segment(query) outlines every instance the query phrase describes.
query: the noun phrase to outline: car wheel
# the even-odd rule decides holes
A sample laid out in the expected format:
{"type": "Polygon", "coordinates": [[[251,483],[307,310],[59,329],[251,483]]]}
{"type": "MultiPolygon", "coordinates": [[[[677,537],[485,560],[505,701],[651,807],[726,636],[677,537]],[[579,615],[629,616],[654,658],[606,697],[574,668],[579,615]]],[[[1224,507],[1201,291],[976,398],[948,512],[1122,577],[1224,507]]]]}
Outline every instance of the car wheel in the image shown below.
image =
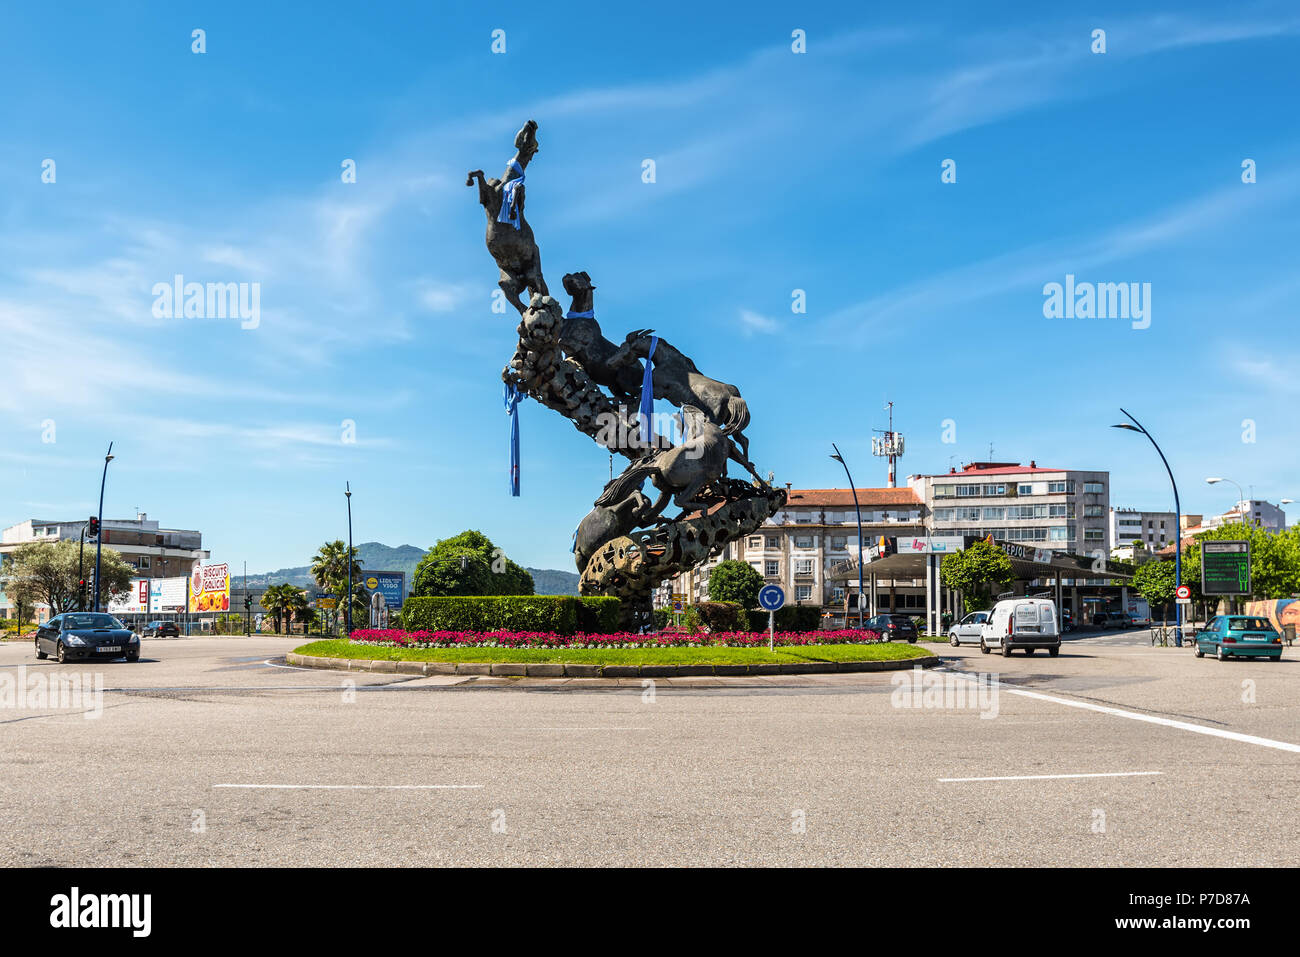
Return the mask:
{"type": "Polygon", "coordinates": [[[1229,655],[1225,654],[1222,644],[1217,647],[1217,659],[1220,661],[1226,661],[1229,655]]]}
{"type": "Polygon", "coordinates": [[[1060,651],[1059,647],[1054,647],[1049,649],[1049,653],[1051,657],[1057,657],[1060,651]]]}
{"type": "Polygon", "coordinates": [[[959,639],[955,634],[950,637],[950,645],[954,647],[959,647],[960,643],[959,639]]]}
{"type": "Polygon", "coordinates": [[[985,639],[981,638],[980,643],[980,649],[983,654],[990,654],[991,650],[984,640],[985,639]]]}
{"type": "Polygon", "coordinates": [[[128,662],[139,662],[139,652],[127,655],[125,660],[128,662]]]}
{"type": "Polygon", "coordinates": [[[1194,650],[1195,657],[1200,658],[1204,658],[1204,652],[1200,646],[1198,641],[1195,646],[1195,652],[1194,650]]]}
{"type": "Polygon", "coordinates": [[[39,639],[34,639],[35,653],[37,659],[44,660],[48,658],[48,654],[41,650],[39,639]]]}
{"type": "Polygon", "coordinates": [[[66,656],[65,647],[62,641],[59,641],[56,646],[56,660],[61,664],[66,663],[66,656]]]}
{"type": "Polygon", "coordinates": [[[917,640],[916,636],[912,636],[908,638],[908,643],[916,643],[917,640]]]}
{"type": "Polygon", "coordinates": [[[1012,649],[1008,641],[1004,638],[1001,645],[1001,653],[1003,657],[1008,658],[1011,656],[1012,649]]]}

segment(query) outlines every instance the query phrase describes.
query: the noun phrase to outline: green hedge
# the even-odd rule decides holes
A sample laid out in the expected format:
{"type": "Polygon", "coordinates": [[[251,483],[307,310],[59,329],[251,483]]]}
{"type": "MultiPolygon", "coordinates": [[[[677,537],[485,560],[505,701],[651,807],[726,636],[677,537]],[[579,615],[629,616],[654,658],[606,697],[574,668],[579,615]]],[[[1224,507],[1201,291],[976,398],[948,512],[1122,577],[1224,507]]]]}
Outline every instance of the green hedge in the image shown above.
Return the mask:
{"type": "Polygon", "coordinates": [[[412,597],[407,599],[402,610],[402,626],[409,631],[539,631],[566,635],[578,632],[606,633],[618,631],[620,599],[607,597],[539,596],[464,596],[460,597],[412,597]]]}
{"type": "MultiPolygon", "coordinates": [[[[819,630],[821,626],[822,607],[813,605],[785,605],[775,613],[775,630],[779,632],[798,632],[819,630]]],[[[768,627],[768,612],[760,610],[748,611],[750,631],[766,631],[768,627]]]]}

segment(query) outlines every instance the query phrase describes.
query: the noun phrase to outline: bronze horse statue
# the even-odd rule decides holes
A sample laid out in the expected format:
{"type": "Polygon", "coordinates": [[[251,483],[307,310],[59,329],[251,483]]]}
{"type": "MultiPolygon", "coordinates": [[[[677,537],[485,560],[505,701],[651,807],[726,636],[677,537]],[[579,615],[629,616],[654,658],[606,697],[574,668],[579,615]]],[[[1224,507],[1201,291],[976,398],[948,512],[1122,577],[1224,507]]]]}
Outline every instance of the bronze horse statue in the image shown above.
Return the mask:
{"type": "Polygon", "coordinates": [[[661,494],[648,513],[640,516],[642,522],[661,514],[670,497],[683,512],[706,511],[714,503],[698,498],[702,490],[712,482],[725,477],[727,461],[734,456],[734,447],[728,438],[706,413],[692,405],[682,406],[680,414],[686,439],[683,444],[649,452],[628,466],[623,473],[607,484],[602,494],[594,503],[598,507],[615,507],[635,492],[647,477],[661,494]]]}
{"type": "Polygon", "coordinates": [[[621,362],[616,365],[610,362],[620,348],[603,336],[599,323],[594,317],[574,314],[593,313],[594,287],[587,272],[565,274],[562,280],[564,288],[572,298],[570,309],[561,329],[561,346],[565,354],[577,360],[594,382],[608,388],[617,400],[633,405],[639,393],[641,378],[639,370],[632,364],[621,362]]]}
{"type": "Polygon", "coordinates": [[[507,165],[501,179],[485,178],[482,169],[467,173],[466,187],[478,183],[480,204],[484,207],[487,217],[486,245],[500,270],[499,285],[506,297],[522,316],[526,308],[520,295],[526,288],[533,294],[549,295],[540,265],[540,253],[531,228],[524,217],[525,186],[523,182],[525,169],[540,147],[536,139],[537,123],[530,119],[517,134],[515,140],[516,154],[507,165]],[[508,184],[519,181],[514,187],[508,184]]]}
{"type": "Polygon", "coordinates": [[[580,574],[585,570],[590,559],[607,543],[618,537],[625,536],[648,521],[651,515],[651,504],[649,499],[637,489],[633,489],[626,497],[608,506],[597,505],[580,523],[575,534],[574,557],[576,566],[580,574]]]}
{"type": "MultiPolygon", "coordinates": [[[[655,347],[653,362],[654,397],[665,399],[684,409],[689,405],[701,411],[726,436],[733,437],[739,450],[731,456],[762,484],[762,480],[748,457],[748,439],[742,434],[750,421],[748,406],[735,386],[711,378],[701,373],[692,360],[661,337],[655,347]]],[[[609,361],[611,367],[628,366],[639,369],[638,359],[645,359],[649,354],[652,329],[642,329],[628,333],[624,343],[609,361]]]]}

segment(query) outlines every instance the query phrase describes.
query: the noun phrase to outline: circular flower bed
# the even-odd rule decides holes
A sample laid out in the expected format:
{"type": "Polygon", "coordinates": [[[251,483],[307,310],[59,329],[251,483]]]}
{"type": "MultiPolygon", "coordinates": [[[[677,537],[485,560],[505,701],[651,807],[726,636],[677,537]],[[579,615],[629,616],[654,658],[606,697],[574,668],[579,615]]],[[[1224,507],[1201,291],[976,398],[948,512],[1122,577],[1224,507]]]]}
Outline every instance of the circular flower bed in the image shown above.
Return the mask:
{"type": "MultiPolygon", "coordinates": [[[[754,647],[767,645],[770,636],[765,632],[734,632],[693,634],[669,631],[647,634],[628,633],[559,635],[554,633],[505,631],[487,632],[421,631],[407,632],[396,629],[353,631],[350,636],[351,643],[383,647],[443,648],[487,647],[556,649],[569,648],[639,648],[720,646],[725,647],[754,647]]],[[[805,632],[778,632],[773,643],[779,647],[810,645],[874,644],[883,640],[877,631],[845,629],[805,632]]]]}

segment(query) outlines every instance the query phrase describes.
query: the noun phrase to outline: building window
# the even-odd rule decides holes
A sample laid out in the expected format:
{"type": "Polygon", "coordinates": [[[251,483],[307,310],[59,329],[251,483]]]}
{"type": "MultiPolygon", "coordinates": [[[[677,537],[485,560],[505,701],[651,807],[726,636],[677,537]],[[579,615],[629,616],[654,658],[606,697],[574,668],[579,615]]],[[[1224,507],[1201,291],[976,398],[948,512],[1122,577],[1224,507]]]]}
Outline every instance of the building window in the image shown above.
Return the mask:
{"type": "Polygon", "coordinates": [[[751,536],[748,540],[748,547],[756,549],[761,548],[763,543],[763,536],[751,536]]]}
{"type": "Polygon", "coordinates": [[[1059,542],[1068,540],[1070,536],[1069,528],[1064,526],[1054,527],[1049,529],[1049,540],[1059,542]]]}
{"type": "Polygon", "coordinates": [[[949,484],[937,484],[933,486],[933,498],[940,498],[953,497],[956,486],[949,484]]]}
{"type": "Polygon", "coordinates": [[[806,585],[798,585],[796,588],[796,599],[799,601],[806,601],[811,599],[812,595],[812,586],[806,585]]]}
{"type": "Polygon", "coordinates": [[[941,508],[933,510],[933,517],[936,522],[949,522],[954,520],[954,508],[941,508]]]}
{"type": "Polygon", "coordinates": [[[1004,507],[990,507],[982,509],[982,520],[1005,520],[1007,517],[1007,509],[1004,507]]]}
{"type": "Polygon", "coordinates": [[[765,577],[777,577],[779,574],[779,562],[770,560],[765,562],[765,577]]]}
{"type": "Polygon", "coordinates": [[[150,569],[150,558],[146,556],[141,556],[139,567],[142,569],[150,569]]]}
{"type": "Polygon", "coordinates": [[[809,575],[813,574],[813,561],[810,559],[797,559],[795,562],[795,571],[796,575],[809,575]]]}
{"type": "Polygon", "coordinates": [[[1101,505],[1086,505],[1084,511],[1084,517],[1102,517],[1103,513],[1103,509],[1101,505]]]}
{"type": "Polygon", "coordinates": [[[1104,532],[1102,529],[1094,528],[1085,528],[1084,533],[1084,537],[1085,541],[1098,541],[1104,539],[1104,532]]]}
{"type": "Polygon", "coordinates": [[[766,540],[767,548],[772,549],[779,548],[779,538],[776,536],[767,536],[766,540]]]}
{"type": "Polygon", "coordinates": [[[844,550],[847,546],[847,538],[843,536],[832,537],[832,549],[837,550],[844,550]]]}
{"type": "Polygon", "coordinates": [[[957,497],[979,497],[982,493],[982,486],[977,484],[964,484],[955,486],[957,497]]]}
{"type": "Polygon", "coordinates": [[[1006,485],[983,485],[983,494],[986,496],[1001,496],[1006,494],[1006,485]]]}
{"type": "Polygon", "coordinates": [[[1033,495],[1033,485],[1030,483],[1022,483],[1018,485],[1018,495],[1033,495]]]}
{"type": "Polygon", "coordinates": [[[1067,481],[1055,481],[1047,483],[1047,487],[1048,493],[1065,493],[1071,491],[1070,486],[1071,483],[1067,481]]]}
{"type": "Polygon", "coordinates": [[[1084,482],[1084,492],[1088,494],[1100,494],[1104,492],[1105,488],[1103,483],[1095,482],[1084,482]]]}
{"type": "Polygon", "coordinates": [[[811,513],[805,513],[801,512],[796,514],[795,519],[797,523],[804,524],[808,524],[812,522],[812,517],[811,513]]]}
{"type": "Polygon", "coordinates": [[[800,536],[795,538],[795,546],[798,548],[809,548],[813,547],[813,540],[811,536],[800,536]]]}

